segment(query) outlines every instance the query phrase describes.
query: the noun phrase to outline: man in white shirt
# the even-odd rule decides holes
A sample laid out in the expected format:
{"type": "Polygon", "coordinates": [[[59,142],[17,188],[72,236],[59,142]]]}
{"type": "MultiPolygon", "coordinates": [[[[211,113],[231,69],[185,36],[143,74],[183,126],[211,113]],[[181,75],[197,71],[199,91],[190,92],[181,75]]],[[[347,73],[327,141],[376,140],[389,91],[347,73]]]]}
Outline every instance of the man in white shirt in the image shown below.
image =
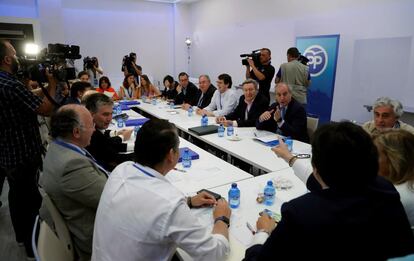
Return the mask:
{"type": "Polygon", "coordinates": [[[216,201],[212,195],[203,192],[193,197],[187,198],[164,177],[177,164],[179,157],[179,140],[175,126],[165,120],[152,119],[144,124],[138,132],[135,147],[136,162],[126,162],[116,167],[109,178],[102,194],[97,213],[94,232],[93,253],[92,260],[170,260],[178,246],[183,249],[195,260],[222,260],[229,252],[228,229],[231,212],[225,200],[216,201]],[[215,220],[212,233],[207,227],[203,226],[191,212],[189,207],[214,206],[213,215],[215,220]]]}
{"type": "Polygon", "coordinates": [[[196,113],[200,115],[215,116],[215,117],[224,116],[234,111],[238,104],[238,96],[235,90],[230,89],[232,84],[232,80],[230,75],[226,74],[222,74],[218,76],[217,84],[218,90],[216,90],[213,96],[209,105],[203,109],[197,108],[196,113]]]}

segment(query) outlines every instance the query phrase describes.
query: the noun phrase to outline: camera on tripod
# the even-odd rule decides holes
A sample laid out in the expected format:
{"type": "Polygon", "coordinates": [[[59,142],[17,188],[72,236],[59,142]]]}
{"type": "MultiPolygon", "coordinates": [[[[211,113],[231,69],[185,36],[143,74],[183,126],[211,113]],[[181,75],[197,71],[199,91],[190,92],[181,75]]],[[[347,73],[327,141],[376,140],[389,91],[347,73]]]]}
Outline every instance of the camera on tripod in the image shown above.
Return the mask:
{"type": "Polygon", "coordinates": [[[125,55],[123,58],[122,63],[122,71],[124,67],[125,67],[129,68],[128,67],[132,66],[131,64],[135,62],[136,54],[134,53],[130,53],[129,55],[125,55]]]}
{"type": "Polygon", "coordinates": [[[242,65],[246,65],[245,66],[249,65],[248,60],[248,59],[252,59],[254,63],[255,66],[257,67],[261,66],[260,57],[261,53],[261,49],[256,50],[252,51],[252,53],[248,54],[241,54],[240,57],[242,57],[242,65]]]}
{"type": "Polygon", "coordinates": [[[60,44],[48,44],[48,47],[43,49],[36,58],[31,59],[24,56],[18,58],[19,66],[18,77],[23,78],[30,79],[39,83],[44,83],[48,81],[46,74],[46,69],[59,81],[65,81],[77,78],[76,77],[75,68],[67,63],[74,60],[79,59],[83,56],[79,55],[80,50],[79,46],[60,44]]]}
{"type": "Polygon", "coordinates": [[[92,69],[90,70],[94,69],[95,66],[97,62],[97,58],[95,57],[90,58],[89,56],[88,56],[83,59],[84,66],[84,70],[92,69]]]}

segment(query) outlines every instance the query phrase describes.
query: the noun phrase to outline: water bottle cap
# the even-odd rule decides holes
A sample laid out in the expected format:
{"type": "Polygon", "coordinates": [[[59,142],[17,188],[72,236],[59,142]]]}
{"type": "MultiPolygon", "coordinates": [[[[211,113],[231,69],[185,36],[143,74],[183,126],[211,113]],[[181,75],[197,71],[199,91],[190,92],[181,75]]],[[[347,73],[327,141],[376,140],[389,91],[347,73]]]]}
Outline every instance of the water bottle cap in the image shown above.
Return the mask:
{"type": "Polygon", "coordinates": [[[189,153],[189,149],[187,147],[184,151],[184,152],[189,153]]]}
{"type": "Polygon", "coordinates": [[[236,183],[232,183],[231,187],[232,185],[232,188],[237,188],[237,184],[236,183]]]}
{"type": "Polygon", "coordinates": [[[273,186],[273,183],[270,179],[267,183],[267,185],[272,186],[273,186]]]}

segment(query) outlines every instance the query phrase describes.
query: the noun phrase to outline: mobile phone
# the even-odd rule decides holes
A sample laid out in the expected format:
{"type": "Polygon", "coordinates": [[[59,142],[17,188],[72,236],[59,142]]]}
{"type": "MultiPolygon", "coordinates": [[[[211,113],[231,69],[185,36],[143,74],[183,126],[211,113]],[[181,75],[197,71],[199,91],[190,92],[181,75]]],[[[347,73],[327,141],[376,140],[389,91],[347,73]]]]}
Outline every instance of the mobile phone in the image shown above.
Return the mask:
{"type": "Polygon", "coordinates": [[[268,209],[265,209],[258,214],[261,216],[264,214],[265,214],[271,217],[277,222],[279,222],[281,219],[281,215],[272,211],[268,209]]]}
{"type": "Polygon", "coordinates": [[[210,194],[211,195],[217,200],[221,199],[221,195],[219,194],[206,189],[203,189],[197,192],[197,194],[198,194],[204,191],[210,194]]]}

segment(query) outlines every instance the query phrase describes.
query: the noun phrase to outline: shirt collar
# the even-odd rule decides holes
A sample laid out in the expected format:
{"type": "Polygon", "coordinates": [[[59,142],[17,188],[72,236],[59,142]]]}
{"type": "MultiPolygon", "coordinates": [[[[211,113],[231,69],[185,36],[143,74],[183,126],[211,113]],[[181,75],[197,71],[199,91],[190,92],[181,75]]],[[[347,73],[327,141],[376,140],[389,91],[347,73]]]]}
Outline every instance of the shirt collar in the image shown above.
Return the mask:
{"type": "Polygon", "coordinates": [[[136,164],[139,168],[144,170],[146,171],[155,177],[159,179],[164,180],[168,182],[169,182],[163,175],[154,169],[151,168],[147,166],[144,166],[136,162],[133,164],[136,164]]]}

